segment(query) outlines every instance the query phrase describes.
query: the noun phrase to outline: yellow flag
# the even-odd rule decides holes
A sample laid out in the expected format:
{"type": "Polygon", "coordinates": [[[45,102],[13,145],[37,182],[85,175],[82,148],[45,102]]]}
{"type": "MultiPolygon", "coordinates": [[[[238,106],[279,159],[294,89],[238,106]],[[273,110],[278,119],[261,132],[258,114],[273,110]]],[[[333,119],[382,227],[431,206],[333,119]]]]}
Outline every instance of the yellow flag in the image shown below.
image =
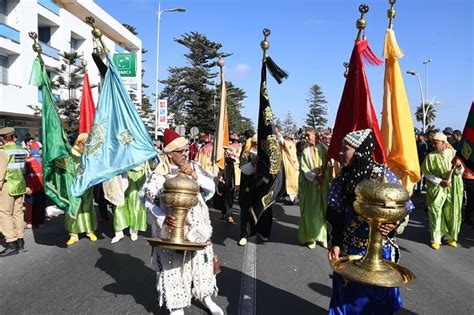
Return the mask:
{"type": "Polygon", "coordinates": [[[387,164],[401,180],[403,184],[411,194],[415,185],[420,180],[420,171],[414,131],[414,127],[409,104],[407,98],[398,58],[404,56],[397,43],[394,31],[389,28],[386,33],[383,53],[386,60],[385,68],[383,109],[381,129],[382,139],[385,145],[387,164]]]}
{"type": "Polygon", "coordinates": [[[221,62],[222,66],[220,66],[221,90],[220,108],[219,113],[214,143],[213,162],[222,170],[225,166],[225,161],[224,148],[230,148],[229,137],[228,117],[227,110],[227,103],[226,86],[224,78],[223,67],[223,62],[221,62]]]}

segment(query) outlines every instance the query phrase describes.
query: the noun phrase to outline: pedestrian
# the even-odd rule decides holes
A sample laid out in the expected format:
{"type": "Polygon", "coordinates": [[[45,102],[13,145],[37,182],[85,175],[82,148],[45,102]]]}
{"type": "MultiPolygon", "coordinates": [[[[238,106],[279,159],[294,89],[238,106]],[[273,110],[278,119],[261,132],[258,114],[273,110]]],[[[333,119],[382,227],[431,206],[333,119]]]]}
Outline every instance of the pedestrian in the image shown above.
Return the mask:
{"type": "MultiPolygon", "coordinates": [[[[149,214],[149,220],[152,225],[152,236],[168,240],[172,229],[176,228],[176,221],[164,204],[159,200],[163,190],[163,185],[166,179],[172,178],[181,172],[197,182],[200,188],[197,205],[189,210],[185,230],[186,239],[192,242],[209,243],[212,235],[212,228],[206,201],[210,199],[215,191],[215,184],[211,176],[195,161],[188,162],[188,141],[171,129],[164,129],[164,155],[160,163],[147,179],[140,195],[149,214]]],[[[157,273],[157,286],[160,307],[164,302],[171,315],[184,314],[184,309],[190,306],[192,297],[202,301],[204,305],[212,314],[217,315],[223,314],[222,309],[212,300],[211,296],[217,293],[216,279],[213,268],[213,260],[214,256],[212,243],[201,250],[195,251],[181,251],[162,249],[158,247],[153,247],[153,264],[157,273]]]]}
{"type": "Polygon", "coordinates": [[[285,176],[285,185],[286,193],[288,196],[290,204],[298,204],[298,190],[299,164],[297,154],[296,145],[292,138],[292,136],[287,134],[284,136],[282,136],[279,128],[275,127],[276,136],[279,142],[282,154],[282,158],[285,176]]]}
{"type": "Polygon", "coordinates": [[[216,185],[216,192],[213,199],[213,207],[218,210],[221,210],[221,215],[220,219],[226,221],[232,225],[234,221],[232,214],[235,192],[235,181],[234,164],[235,160],[238,160],[238,156],[235,155],[233,151],[229,149],[225,149],[225,160],[224,169],[219,171],[218,175],[215,177],[218,181],[216,185]]]}
{"type": "Polygon", "coordinates": [[[241,177],[240,164],[240,157],[242,150],[242,145],[239,141],[239,137],[237,133],[233,132],[235,133],[231,133],[230,138],[231,143],[230,148],[231,152],[232,150],[232,155],[236,157],[234,159],[233,157],[234,162],[234,166],[235,186],[235,196],[236,198],[239,194],[241,177]]]}
{"type": "MultiPolygon", "coordinates": [[[[241,211],[240,222],[240,238],[237,245],[244,246],[247,244],[247,239],[253,235],[257,234],[261,241],[268,241],[271,233],[273,219],[272,208],[271,204],[263,213],[257,222],[256,215],[253,211],[257,196],[261,195],[259,190],[264,186],[264,179],[257,176],[256,171],[256,166],[258,158],[258,152],[257,148],[258,142],[257,134],[255,134],[247,139],[245,147],[242,152],[240,160],[241,170],[241,185],[239,195],[239,203],[241,211]]],[[[251,135],[250,131],[247,135],[251,135]]]]}
{"type": "Polygon", "coordinates": [[[474,224],[473,218],[474,208],[474,171],[470,169],[464,165],[463,182],[464,186],[466,203],[465,204],[463,220],[465,224],[472,225],[474,224]]]}
{"type": "Polygon", "coordinates": [[[450,127],[446,127],[443,131],[442,133],[445,135],[446,135],[448,143],[452,145],[452,144],[454,140],[452,136],[453,134],[453,129],[450,127]]]}
{"type": "MultiPolygon", "coordinates": [[[[419,134],[416,138],[417,151],[420,168],[426,156],[429,152],[429,148],[427,143],[425,139],[425,135],[421,134],[419,134]]],[[[424,177],[421,173],[421,177],[415,188],[415,191],[419,193],[426,190],[426,182],[424,177]]]]}
{"type": "Polygon", "coordinates": [[[327,249],[327,236],[326,203],[327,195],[332,176],[332,169],[327,166],[328,159],[326,150],[322,147],[318,145],[320,141],[320,136],[317,130],[310,128],[305,130],[304,134],[307,146],[304,150],[301,162],[301,168],[299,180],[299,200],[301,216],[298,232],[298,243],[306,246],[311,249],[315,248],[317,243],[327,249]],[[325,172],[323,175],[323,168],[325,172]]]}
{"type": "Polygon", "coordinates": [[[455,157],[456,151],[450,146],[446,135],[442,133],[436,133],[433,138],[435,150],[427,155],[422,165],[422,170],[427,182],[427,192],[426,201],[428,210],[430,225],[431,247],[436,250],[440,248],[442,238],[446,237],[447,244],[453,247],[457,247],[457,241],[461,223],[461,213],[463,194],[463,187],[462,176],[464,169],[459,159],[455,157]]]}
{"type": "Polygon", "coordinates": [[[454,130],[453,133],[452,138],[453,136],[453,141],[452,145],[455,150],[461,150],[461,148],[459,147],[462,137],[462,132],[459,130],[454,130]]]}
{"type": "Polygon", "coordinates": [[[24,231],[25,225],[24,220],[23,207],[24,197],[25,193],[31,193],[31,191],[26,185],[24,174],[25,164],[27,156],[27,152],[20,146],[15,143],[14,138],[14,128],[8,127],[0,128],[0,136],[4,136],[5,144],[0,147],[0,228],[5,238],[5,249],[0,252],[0,257],[4,257],[16,254],[24,248],[24,231]]]}
{"type": "Polygon", "coordinates": [[[196,159],[201,167],[208,173],[214,175],[214,164],[212,161],[212,159],[213,145],[211,137],[208,135],[204,135],[203,140],[204,145],[200,148],[196,156],[196,159]]]}
{"type": "MultiPolygon", "coordinates": [[[[81,197],[80,205],[75,218],[72,217],[67,214],[65,216],[65,229],[69,232],[70,238],[65,244],[69,246],[79,241],[79,233],[85,233],[90,240],[94,242],[98,239],[94,231],[97,229],[97,218],[93,203],[93,187],[87,189],[81,197]]],[[[75,162],[76,167],[75,168],[77,173],[80,163],[80,158],[84,148],[88,135],[87,133],[81,133],[77,138],[72,149],[72,156],[75,162]]]]}
{"type": "MultiPolygon", "coordinates": [[[[370,128],[348,133],[344,138],[340,155],[341,171],[331,184],[328,200],[327,216],[331,227],[331,245],[328,255],[329,262],[344,255],[356,255],[363,256],[367,250],[369,230],[368,224],[357,215],[353,207],[356,186],[365,179],[377,180],[385,177],[390,182],[399,182],[394,173],[383,165],[374,162],[373,155],[375,146],[373,132],[370,128]]],[[[403,307],[399,288],[388,288],[365,285],[345,280],[337,273],[333,273],[333,288],[329,310],[329,314],[392,314],[403,307]]],[[[399,222],[383,223],[379,230],[384,236],[381,250],[382,258],[397,262],[399,258],[400,251],[393,233],[399,222]]],[[[413,203],[407,202],[407,209],[409,213],[414,208],[413,203]]]]}
{"type": "Polygon", "coordinates": [[[128,186],[124,195],[125,197],[124,204],[120,206],[116,206],[114,213],[114,227],[115,235],[110,242],[113,244],[118,242],[125,237],[124,236],[123,230],[129,227],[130,237],[133,242],[134,241],[138,240],[138,231],[146,232],[147,228],[147,217],[145,208],[139,198],[139,192],[144,184],[146,179],[146,175],[148,168],[148,164],[144,163],[136,168],[128,171],[127,176],[128,186]]]}
{"type": "Polygon", "coordinates": [[[31,193],[25,195],[26,219],[26,228],[39,227],[43,227],[45,222],[46,204],[46,196],[44,190],[43,182],[42,153],[38,143],[36,142],[30,137],[25,140],[27,143],[27,147],[29,151],[29,155],[26,160],[25,177],[27,186],[31,189],[31,193]]]}

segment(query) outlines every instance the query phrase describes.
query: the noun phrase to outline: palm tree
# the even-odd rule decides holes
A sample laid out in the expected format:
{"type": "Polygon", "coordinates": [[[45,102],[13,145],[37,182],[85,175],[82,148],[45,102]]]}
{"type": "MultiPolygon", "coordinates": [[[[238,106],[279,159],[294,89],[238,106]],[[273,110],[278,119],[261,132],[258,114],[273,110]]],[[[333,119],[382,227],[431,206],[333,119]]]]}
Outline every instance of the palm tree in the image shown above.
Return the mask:
{"type": "MultiPolygon", "coordinates": [[[[436,118],[436,108],[435,110],[433,106],[430,106],[428,107],[428,104],[425,104],[425,108],[428,108],[428,109],[426,113],[426,119],[425,124],[426,126],[432,123],[433,123],[436,118]]],[[[423,121],[423,106],[421,105],[419,106],[418,106],[415,113],[415,117],[417,121],[422,123],[423,121]]]]}

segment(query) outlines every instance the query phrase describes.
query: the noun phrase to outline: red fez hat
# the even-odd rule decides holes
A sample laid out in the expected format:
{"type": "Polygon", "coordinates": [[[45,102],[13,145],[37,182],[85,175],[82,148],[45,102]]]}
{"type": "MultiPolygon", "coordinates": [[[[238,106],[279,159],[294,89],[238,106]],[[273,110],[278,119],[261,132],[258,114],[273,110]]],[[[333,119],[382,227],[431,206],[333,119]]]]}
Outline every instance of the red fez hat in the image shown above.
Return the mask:
{"type": "Polygon", "coordinates": [[[165,129],[164,132],[164,150],[167,154],[168,153],[185,146],[189,143],[188,142],[185,138],[181,137],[178,133],[171,129],[165,129]]]}

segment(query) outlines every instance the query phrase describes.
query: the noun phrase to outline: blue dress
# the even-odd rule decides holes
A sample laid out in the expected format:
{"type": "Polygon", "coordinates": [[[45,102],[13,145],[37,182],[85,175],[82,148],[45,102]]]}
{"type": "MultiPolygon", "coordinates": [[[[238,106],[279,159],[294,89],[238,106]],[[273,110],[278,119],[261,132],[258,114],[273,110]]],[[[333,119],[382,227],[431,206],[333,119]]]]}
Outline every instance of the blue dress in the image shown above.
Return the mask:
{"type": "MultiPolygon", "coordinates": [[[[379,315],[384,314],[392,314],[403,307],[402,299],[399,288],[388,288],[365,285],[344,280],[339,274],[333,272],[333,290],[329,310],[329,314],[375,314],[379,315]]],[[[344,254],[351,255],[365,255],[368,241],[369,227],[366,222],[359,220],[358,216],[352,207],[349,209],[342,209],[341,198],[341,178],[337,177],[333,182],[330,189],[329,194],[328,206],[333,209],[337,209],[344,213],[344,219],[343,246],[342,250],[344,254]]],[[[399,250],[397,242],[394,238],[385,237],[383,242],[382,257],[385,259],[397,262],[399,258],[399,250]]],[[[390,170],[386,168],[385,175],[389,182],[398,182],[396,175],[390,170]]],[[[375,167],[371,177],[375,179],[383,176],[383,171],[375,167]]],[[[415,207],[410,200],[407,204],[407,209],[409,213],[415,207]]]]}

